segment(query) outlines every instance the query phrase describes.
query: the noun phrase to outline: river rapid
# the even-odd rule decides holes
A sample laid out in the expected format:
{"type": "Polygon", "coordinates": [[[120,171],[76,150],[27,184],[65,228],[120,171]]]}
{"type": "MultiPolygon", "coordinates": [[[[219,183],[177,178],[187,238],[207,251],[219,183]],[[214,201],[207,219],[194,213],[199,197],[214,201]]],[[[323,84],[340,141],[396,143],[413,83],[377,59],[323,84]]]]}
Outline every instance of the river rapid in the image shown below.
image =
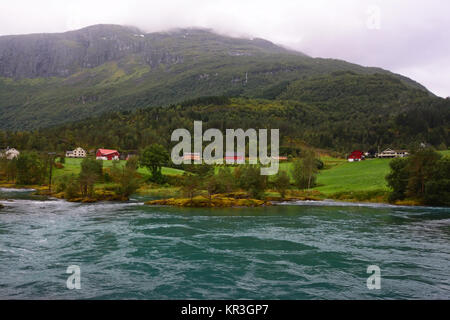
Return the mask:
{"type": "Polygon", "coordinates": [[[104,203],[84,204],[34,197],[29,190],[0,190],[0,203],[5,206],[0,211],[0,299],[421,299],[450,299],[450,212],[449,208],[407,207],[327,202],[299,202],[258,208],[198,209],[144,206],[143,201],[147,199],[137,197],[126,203],[104,203]],[[369,290],[367,284],[367,268],[373,264],[381,269],[381,289],[369,290]],[[80,290],[67,289],[67,268],[73,265],[80,266],[80,290]]]}

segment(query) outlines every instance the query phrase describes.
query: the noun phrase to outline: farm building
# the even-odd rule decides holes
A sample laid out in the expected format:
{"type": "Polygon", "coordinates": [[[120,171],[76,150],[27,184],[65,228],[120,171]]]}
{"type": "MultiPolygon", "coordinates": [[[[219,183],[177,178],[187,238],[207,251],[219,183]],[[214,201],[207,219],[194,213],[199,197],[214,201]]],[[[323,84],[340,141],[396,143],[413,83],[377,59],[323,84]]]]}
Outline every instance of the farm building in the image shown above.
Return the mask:
{"type": "Polygon", "coordinates": [[[184,153],[183,156],[183,161],[192,160],[201,160],[201,156],[200,153],[184,153]]]}
{"type": "Polygon", "coordinates": [[[66,157],[71,158],[85,158],[86,156],[86,151],[80,147],[79,147],[72,151],[66,151],[66,157]]]}
{"type": "Polygon", "coordinates": [[[119,160],[120,156],[120,154],[117,150],[105,149],[98,149],[96,153],[96,159],[99,160],[119,160]]]}
{"type": "Polygon", "coordinates": [[[1,158],[5,157],[6,159],[11,160],[18,157],[20,154],[20,153],[17,149],[13,148],[10,148],[8,147],[4,150],[0,150],[0,158],[1,158]]]}
{"type": "Polygon", "coordinates": [[[359,150],[354,150],[348,157],[348,161],[351,162],[361,161],[364,160],[365,157],[364,152],[363,152],[359,150]]]}
{"type": "Polygon", "coordinates": [[[404,150],[393,150],[389,148],[378,154],[378,158],[401,158],[406,157],[409,155],[408,151],[404,150]]]}

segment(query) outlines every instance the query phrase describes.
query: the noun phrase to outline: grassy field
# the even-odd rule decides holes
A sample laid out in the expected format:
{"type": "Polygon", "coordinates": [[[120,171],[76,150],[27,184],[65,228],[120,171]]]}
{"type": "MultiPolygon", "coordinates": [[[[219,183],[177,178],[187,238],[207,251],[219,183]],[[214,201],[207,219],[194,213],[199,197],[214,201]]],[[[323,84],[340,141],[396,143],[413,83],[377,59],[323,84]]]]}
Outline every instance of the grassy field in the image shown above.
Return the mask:
{"type": "MultiPolygon", "coordinates": [[[[369,193],[378,191],[385,192],[389,191],[385,178],[390,171],[389,163],[392,159],[370,159],[360,162],[350,163],[343,159],[337,159],[334,162],[332,158],[322,158],[327,169],[320,171],[317,181],[319,187],[313,188],[326,195],[331,195],[341,193],[351,193],[356,192],[369,193]]],[[[450,150],[438,151],[445,156],[450,156],[450,150]]]]}
{"type": "MultiPolygon", "coordinates": [[[[321,159],[324,163],[325,169],[321,170],[317,177],[318,187],[313,188],[326,195],[342,192],[361,191],[384,190],[388,190],[385,179],[385,177],[389,172],[389,159],[371,159],[359,162],[350,163],[344,159],[333,158],[329,157],[322,157],[321,159]]],[[[292,166],[291,162],[280,163],[280,170],[284,170],[290,173],[292,166]]]]}
{"type": "Polygon", "coordinates": [[[450,156],[450,150],[447,150],[443,151],[438,151],[445,156],[450,156]]]}
{"type": "Polygon", "coordinates": [[[315,188],[317,190],[325,194],[331,194],[339,192],[359,191],[388,190],[386,183],[385,177],[390,171],[389,165],[390,159],[370,159],[365,161],[350,163],[348,162],[344,162],[332,168],[321,171],[318,176],[317,182],[319,186],[315,188]]]}
{"type": "MultiPolygon", "coordinates": [[[[80,171],[82,159],[78,158],[65,158],[64,168],[60,169],[54,169],[54,177],[58,177],[66,175],[78,175],[80,171]]],[[[161,172],[165,175],[178,175],[183,174],[183,171],[177,169],[164,167],[161,172]]],[[[138,171],[140,173],[144,176],[150,176],[150,171],[146,168],[139,168],[138,171]]],[[[103,161],[103,168],[107,168],[113,166],[113,161],[103,161]]],[[[126,162],[124,159],[118,162],[120,166],[123,166],[126,162]]]]}
{"type": "MultiPolygon", "coordinates": [[[[389,165],[390,159],[370,159],[363,161],[350,163],[343,159],[328,157],[322,157],[321,159],[324,163],[325,169],[321,170],[317,177],[317,182],[318,186],[314,189],[326,195],[331,195],[344,192],[358,192],[389,191],[385,178],[390,170],[389,165]]],[[[80,170],[80,166],[82,159],[73,159],[67,158],[63,169],[56,169],[53,176],[58,177],[63,175],[78,174],[80,170]]],[[[162,172],[166,175],[181,175],[184,171],[171,168],[163,168],[162,172]]],[[[285,170],[290,174],[292,166],[292,162],[282,162],[280,165],[280,170],[285,170]]],[[[147,168],[139,168],[138,172],[149,177],[150,173],[147,168]]],[[[107,168],[112,166],[112,161],[103,161],[103,167],[107,168]]],[[[444,155],[450,156],[450,150],[440,152],[444,155]]],[[[120,161],[120,165],[124,165],[126,161],[120,161]]],[[[217,166],[216,172],[219,170],[217,166]]]]}

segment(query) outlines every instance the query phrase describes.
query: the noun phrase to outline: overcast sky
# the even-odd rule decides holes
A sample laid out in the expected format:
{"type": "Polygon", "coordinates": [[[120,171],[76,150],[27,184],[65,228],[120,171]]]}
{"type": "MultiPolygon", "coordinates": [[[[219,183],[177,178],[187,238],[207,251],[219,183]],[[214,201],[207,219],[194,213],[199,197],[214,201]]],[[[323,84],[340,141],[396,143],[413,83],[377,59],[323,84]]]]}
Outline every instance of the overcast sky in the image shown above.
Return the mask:
{"type": "Polygon", "coordinates": [[[61,32],[101,23],[134,25],[148,32],[165,30],[170,28],[195,26],[211,28],[221,33],[237,36],[260,37],[296,49],[314,57],[337,58],[367,66],[377,66],[405,75],[421,83],[437,95],[444,97],[450,96],[450,1],[432,0],[271,0],[163,0],[159,1],[145,0],[0,0],[0,35],[45,32],[61,32]]]}

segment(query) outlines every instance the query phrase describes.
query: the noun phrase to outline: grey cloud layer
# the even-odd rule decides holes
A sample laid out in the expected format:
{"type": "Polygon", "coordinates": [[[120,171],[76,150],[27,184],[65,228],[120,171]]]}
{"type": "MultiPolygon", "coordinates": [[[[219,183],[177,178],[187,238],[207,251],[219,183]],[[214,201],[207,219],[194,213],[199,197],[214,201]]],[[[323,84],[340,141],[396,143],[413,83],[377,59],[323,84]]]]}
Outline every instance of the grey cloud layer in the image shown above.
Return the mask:
{"type": "Polygon", "coordinates": [[[100,23],[109,23],[134,25],[148,32],[180,27],[198,26],[212,28],[218,32],[236,36],[261,37],[315,56],[337,58],[364,65],[382,67],[408,76],[420,82],[439,96],[450,96],[450,35],[450,1],[430,0],[426,1],[412,0],[318,0],[310,1],[288,0],[267,1],[245,0],[195,0],[191,1],[171,0],[158,1],[130,0],[126,1],[104,0],[40,0],[17,0],[13,2],[0,0],[0,35],[43,32],[60,32],[100,23]]]}

